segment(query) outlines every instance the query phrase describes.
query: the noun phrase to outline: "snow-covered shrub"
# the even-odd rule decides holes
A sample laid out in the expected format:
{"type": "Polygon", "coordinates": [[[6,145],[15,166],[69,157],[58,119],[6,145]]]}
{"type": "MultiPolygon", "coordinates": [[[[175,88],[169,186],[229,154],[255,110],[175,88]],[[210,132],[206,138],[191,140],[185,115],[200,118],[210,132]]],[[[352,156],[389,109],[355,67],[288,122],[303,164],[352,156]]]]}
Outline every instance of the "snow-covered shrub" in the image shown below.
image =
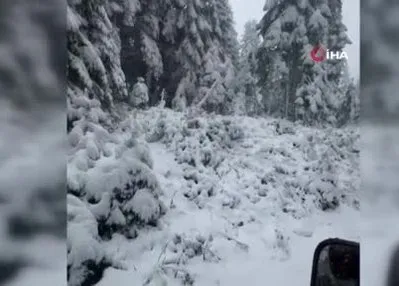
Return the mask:
{"type": "Polygon", "coordinates": [[[230,120],[218,119],[220,120],[210,121],[207,127],[206,135],[209,139],[212,142],[216,141],[223,147],[231,148],[234,141],[244,138],[244,133],[242,129],[241,129],[230,120]]]}
{"type": "Polygon", "coordinates": [[[172,113],[165,109],[157,107],[154,107],[144,112],[137,113],[137,122],[139,123],[140,127],[145,135],[146,142],[157,142],[159,141],[167,145],[169,145],[181,139],[184,127],[184,113],[172,113]]]}
{"type": "Polygon", "coordinates": [[[101,279],[103,270],[108,267],[119,267],[108,258],[102,242],[113,238],[115,234],[119,233],[130,239],[137,237],[142,228],[156,225],[158,220],[165,212],[165,207],[158,197],[162,193],[157,179],[152,170],[154,164],[145,141],[141,138],[139,128],[135,123],[133,115],[121,114],[121,118],[128,117],[111,130],[107,129],[95,118],[84,117],[80,120],[75,120],[68,135],[70,146],[68,164],[67,189],[71,202],[71,206],[68,210],[68,217],[72,219],[68,226],[68,238],[71,251],[68,252],[68,281],[71,286],[92,285],[101,279]],[[82,251],[83,257],[77,256],[81,248],[89,252],[82,251]],[[83,238],[78,235],[86,228],[83,238]],[[79,217],[74,213],[79,212],[79,217]]]}
{"type": "Polygon", "coordinates": [[[205,237],[200,234],[193,235],[181,234],[175,234],[172,241],[168,244],[168,250],[171,254],[171,256],[166,258],[165,263],[182,264],[186,264],[188,260],[197,257],[201,257],[203,261],[212,262],[219,262],[220,260],[217,254],[212,251],[212,247],[213,237],[211,236],[205,237]]]}
{"type": "Polygon", "coordinates": [[[221,116],[216,116],[209,118],[198,117],[190,118],[181,113],[158,109],[160,108],[152,108],[147,111],[140,113],[138,118],[147,136],[147,140],[151,142],[159,141],[167,145],[173,150],[177,163],[182,165],[183,171],[183,176],[186,181],[187,189],[183,192],[185,196],[196,204],[200,208],[204,207],[207,200],[215,195],[218,190],[216,186],[219,179],[217,169],[224,158],[222,150],[231,149],[235,144],[239,144],[244,137],[244,132],[242,128],[231,119],[227,119],[221,116]]]}
{"type": "Polygon", "coordinates": [[[149,101],[148,88],[143,78],[139,77],[136,84],[132,87],[132,90],[129,95],[129,102],[133,107],[140,108],[146,107],[149,101]]]}
{"type": "Polygon", "coordinates": [[[175,161],[181,165],[185,186],[183,195],[202,209],[215,199],[220,201],[222,208],[238,208],[247,199],[255,205],[262,200],[275,200],[282,212],[291,214],[295,217],[302,217],[315,210],[333,210],[342,204],[358,206],[359,172],[358,168],[359,156],[358,148],[359,135],[357,129],[348,127],[341,129],[325,129],[309,128],[283,120],[252,120],[248,122],[249,118],[241,118],[214,116],[187,118],[184,114],[166,110],[155,120],[159,110],[155,108],[142,113],[138,119],[145,128],[146,134],[152,134],[160,122],[163,135],[161,141],[175,154],[175,161]],[[221,186],[221,180],[230,177],[239,184],[232,189],[221,186]],[[256,157],[252,162],[244,156],[252,156],[250,150],[254,150],[256,157]],[[256,166],[258,158],[266,161],[266,165],[256,166]],[[236,151],[242,147],[249,150],[240,155],[236,151]],[[250,138],[258,131],[260,138],[250,138]],[[235,188],[241,190],[236,192],[235,188]]]}
{"type": "Polygon", "coordinates": [[[179,285],[190,286],[195,285],[195,277],[184,267],[193,259],[199,259],[204,262],[211,263],[218,263],[221,259],[215,252],[212,246],[213,240],[212,234],[206,237],[200,234],[191,233],[187,234],[182,234],[175,234],[171,240],[164,245],[162,252],[159,257],[158,262],[154,269],[145,282],[144,285],[169,285],[167,281],[171,280],[167,277],[174,277],[175,281],[179,281],[179,285]]]}
{"type": "MultiPolygon", "coordinates": [[[[158,198],[161,191],[157,179],[151,170],[153,163],[148,150],[144,143],[131,137],[126,139],[112,140],[115,142],[107,142],[96,136],[94,132],[88,132],[78,144],[79,150],[71,156],[68,167],[68,187],[69,193],[73,193],[93,204],[99,204],[105,206],[107,213],[101,221],[104,234],[111,230],[105,231],[105,224],[116,231],[116,225],[123,226],[122,233],[126,233],[126,229],[155,223],[164,211],[158,198]],[[108,195],[110,202],[104,202],[104,194],[108,195]],[[118,218],[122,213],[124,218],[118,218]],[[117,225],[111,220],[117,220],[117,225]]],[[[111,134],[116,138],[121,134],[111,134]]]]}
{"type": "MultiPolygon", "coordinates": [[[[164,175],[161,182],[168,188],[171,217],[172,233],[162,231],[162,237],[154,248],[152,241],[150,249],[159,249],[165,245],[165,249],[148,276],[147,285],[170,285],[196,285],[201,277],[197,278],[198,263],[208,263],[231,259],[233,253],[237,251],[251,253],[257,247],[252,238],[255,223],[263,226],[270,224],[270,228],[263,228],[258,236],[269,250],[267,254],[273,259],[285,260],[290,258],[292,249],[292,230],[286,220],[299,222],[323,211],[332,211],[342,206],[358,206],[359,159],[357,130],[347,127],[340,129],[326,129],[310,128],[278,119],[204,115],[190,116],[184,113],[155,107],[137,114],[137,123],[155,150],[166,162],[157,167],[164,175]],[[193,219],[192,215],[198,215],[199,219],[193,219]],[[179,233],[173,236],[177,228],[179,233]]],[[[150,192],[145,192],[144,204],[153,205],[145,198],[150,192]]]]}
{"type": "Polygon", "coordinates": [[[98,234],[98,225],[95,217],[84,202],[78,198],[72,195],[67,195],[67,202],[68,211],[67,228],[68,233],[67,246],[67,255],[68,285],[72,286],[93,285],[99,281],[102,277],[104,270],[113,264],[112,260],[106,254],[101,244],[100,238],[98,234]]]}

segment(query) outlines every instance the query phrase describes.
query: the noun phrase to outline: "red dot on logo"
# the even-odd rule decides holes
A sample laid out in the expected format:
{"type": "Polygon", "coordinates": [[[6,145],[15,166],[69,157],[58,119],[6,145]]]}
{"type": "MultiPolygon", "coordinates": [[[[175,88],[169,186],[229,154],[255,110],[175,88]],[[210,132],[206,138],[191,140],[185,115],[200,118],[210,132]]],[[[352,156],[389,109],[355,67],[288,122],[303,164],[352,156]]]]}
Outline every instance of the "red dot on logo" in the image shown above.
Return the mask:
{"type": "Polygon", "coordinates": [[[327,50],[323,47],[319,45],[317,46],[316,46],[311,50],[310,55],[313,61],[317,62],[321,62],[325,60],[326,58],[326,54],[327,50]]]}

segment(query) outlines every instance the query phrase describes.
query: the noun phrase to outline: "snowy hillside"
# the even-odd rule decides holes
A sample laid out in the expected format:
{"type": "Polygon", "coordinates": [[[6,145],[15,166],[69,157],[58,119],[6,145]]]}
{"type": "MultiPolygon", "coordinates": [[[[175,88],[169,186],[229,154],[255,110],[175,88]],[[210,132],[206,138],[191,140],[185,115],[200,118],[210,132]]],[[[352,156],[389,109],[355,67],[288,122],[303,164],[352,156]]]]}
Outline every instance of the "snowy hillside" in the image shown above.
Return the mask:
{"type": "Polygon", "coordinates": [[[306,55],[318,42],[340,50],[350,43],[341,16],[341,3],[320,1],[297,3],[290,1],[271,1],[262,18],[248,23],[242,39],[238,38],[234,26],[234,17],[228,0],[117,1],[69,0],[68,5],[67,41],[68,45],[67,126],[69,149],[67,177],[68,209],[67,278],[69,286],[118,285],[241,285],[262,285],[271,278],[274,285],[285,285],[281,265],[302,265],[299,278],[307,285],[310,268],[310,258],[317,242],[343,228],[340,237],[355,236],[354,223],[334,225],[342,211],[358,214],[359,154],[357,130],[351,128],[333,129],[356,124],[359,116],[359,93],[355,82],[351,79],[344,61],[315,63],[306,55]]]}
{"type": "MultiPolygon", "coordinates": [[[[260,118],[216,116],[195,117],[165,109],[152,108],[146,111],[138,111],[120,124],[108,141],[96,130],[80,139],[70,156],[68,167],[69,196],[68,201],[68,271],[73,279],[69,285],[81,285],[83,280],[100,281],[97,285],[242,285],[262,285],[269,280],[275,285],[285,285],[289,281],[284,272],[290,268],[296,272],[295,281],[296,285],[309,285],[311,259],[314,248],[320,240],[333,236],[356,239],[358,234],[353,226],[358,215],[359,162],[358,133],[357,128],[335,129],[320,129],[308,128],[281,120],[260,118]],[[347,214],[348,219],[342,223],[342,213],[347,214]]],[[[79,137],[72,131],[69,139],[79,137]]]]}

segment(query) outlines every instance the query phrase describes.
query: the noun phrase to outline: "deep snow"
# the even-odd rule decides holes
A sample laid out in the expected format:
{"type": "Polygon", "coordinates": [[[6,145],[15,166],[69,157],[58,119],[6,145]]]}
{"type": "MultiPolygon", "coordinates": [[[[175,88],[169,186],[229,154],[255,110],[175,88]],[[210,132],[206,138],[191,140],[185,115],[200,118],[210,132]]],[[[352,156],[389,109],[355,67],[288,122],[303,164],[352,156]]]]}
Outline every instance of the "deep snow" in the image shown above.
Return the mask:
{"type": "Polygon", "coordinates": [[[196,285],[264,285],[266,281],[276,285],[309,285],[313,251],[317,244],[325,238],[337,237],[359,241],[360,212],[357,207],[359,179],[358,136],[357,129],[351,127],[344,130],[327,130],[307,128],[274,119],[226,118],[218,116],[198,119],[196,130],[190,132],[185,129],[186,119],[183,114],[165,110],[151,109],[137,115],[137,127],[154,142],[149,145],[154,163],[154,170],[163,191],[162,200],[168,208],[158,227],[140,232],[139,237],[129,241],[124,237],[117,235],[103,246],[118,260],[124,261],[126,270],[107,269],[103,278],[97,285],[182,285],[182,281],[196,285]],[[202,131],[210,126],[220,128],[221,122],[233,119],[230,129],[241,134],[224,146],[226,138],[221,135],[206,146],[200,144],[202,131]],[[340,206],[334,210],[322,211],[319,202],[318,192],[313,190],[324,187],[327,195],[340,194],[345,188],[346,198],[339,198],[340,206]],[[187,149],[199,161],[204,158],[202,151],[209,151],[211,158],[208,167],[187,164],[192,158],[185,153],[187,149]],[[320,180],[326,176],[336,184],[338,190],[328,190],[332,187],[320,180]],[[313,182],[316,186],[308,189],[308,195],[302,195],[300,191],[313,182]],[[332,167],[326,169],[323,162],[330,155],[332,167]],[[160,140],[153,140],[155,131],[164,135],[156,137],[160,140]],[[265,176],[269,183],[259,183],[265,176]]]}

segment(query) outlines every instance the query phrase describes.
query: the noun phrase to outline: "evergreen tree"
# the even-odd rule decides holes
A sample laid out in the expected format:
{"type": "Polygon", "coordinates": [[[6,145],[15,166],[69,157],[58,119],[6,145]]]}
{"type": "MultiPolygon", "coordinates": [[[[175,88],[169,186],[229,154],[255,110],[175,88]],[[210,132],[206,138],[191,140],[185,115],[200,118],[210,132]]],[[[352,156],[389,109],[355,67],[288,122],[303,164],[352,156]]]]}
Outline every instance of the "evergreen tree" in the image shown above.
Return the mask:
{"type": "Polygon", "coordinates": [[[234,27],[234,19],[232,9],[230,4],[228,0],[214,0],[215,9],[215,13],[216,23],[214,31],[218,38],[225,52],[231,59],[235,67],[237,67],[239,59],[239,48],[238,35],[234,27]]]}
{"type": "MultiPolygon", "coordinates": [[[[163,62],[161,53],[158,45],[158,41],[160,36],[161,23],[162,19],[159,17],[162,3],[159,1],[152,1],[136,0],[132,1],[122,0],[117,1],[126,1],[130,3],[123,6],[129,5],[129,10],[121,12],[117,20],[117,24],[120,30],[122,45],[121,56],[123,69],[126,75],[126,78],[129,85],[134,85],[138,77],[143,77],[149,87],[150,95],[155,95],[159,79],[163,72],[163,62]]],[[[157,99],[150,96],[150,103],[154,104],[157,99]]]]}
{"type": "Polygon", "coordinates": [[[306,24],[307,20],[306,18],[311,8],[310,4],[306,1],[297,1],[284,0],[280,1],[270,1],[265,4],[266,13],[259,25],[260,31],[263,41],[258,53],[259,64],[258,73],[260,80],[260,85],[263,98],[263,103],[269,114],[285,117],[291,119],[295,119],[295,93],[302,79],[302,61],[303,51],[308,42],[306,24]]]}
{"type": "Polygon", "coordinates": [[[225,105],[227,100],[227,95],[228,91],[225,85],[226,81],[227,74],[231,67],[224,64],[221,60],[219,56],[220,52],[218,45],[214,44],[208,51],[203,60],[202,67],[202,71],[199,78],[199,96],[195,100],[194,104],[198,104],[199,102],[203,101],[205,97],[207,98],[202,106],[206,111],[211,112],[223,113],[225,110],[225,105]]]}
{"type": "MultiPolygon", "coordinates": [[[[234,77],[238,63],[238,45],[231,8],[227,0],[220,1],[212,0],[172,0],[168,1],[126,0],[90,0],[84,3],[80,1],[73,1],[69,8],[73,23],[82,28],[77,32],[69,30],[70,42],[80,42],[69,46],[70,56],[69,74],[76,74],[82,65],[76,62],[84,58],[81,53],[90,54],[83,66],[90,68],[88,78],[94,79],[96,85],[87,89],[92,98],[97,98],[106,107],[112,106],[114,99],[128,101],[126,86],[134,86],[137,78],[142,77],[148,87],[149,105],[156,105],[160,99],[162,90],[166,91],[165,105],[171,107],[173,99],[188,105],[200,101],[207,94],[211,94],[203,106],[206,110],[221,113],[231,112],[235,94],[234,77]],[[81,45],[89,47],[82,53],[81,45]],[[93,88],[102,90],[100,92],[91,92],[93,88]],[[94,59],[94,63],[88,62],[94,59]]],[[[82,91],[91,84],[81,86],[82,91]]],[[[75,85],[71,89],[75,89],[75,85]]]]}
{"type": "MultiPolygon", "coordinates": [[[[84,2],[76,1],[69,1],[67,9],[68,20],[67,31],[68,65],[67,73],[68,81],[67,93],[68,113],[68,129],[73,128],[73,122],[84,118],[97,116],[90,114],[90,101],[99,102],[103,110],[111,111],[113,105],[115,100],[119,101],[127,99],[127,91],[124,73],[121,68],[120,57],[120,41],[117,28],[111,23],[108,12],[111,12],[108,1],[88,0],[84,2]],[[87,101],[87,110],[82,109],[82,102],[87,101]]],[[[96,102],[91,105],[97,106],[96,102]]]]}
{"type": "Polygon", "coordinates": [[[218,88],[222,90],[218,96],[222,95],[220,100],[222,103],[220,113],[234,113],[237,109],[237,103],[239,104],[239,98],[237,98],[238,87],[234,82],[239,62],[239,48],[238,35],[234,27],[234,19],[231,6],[228,0],[214,0],[214,5],[216,24],[213,29],[220,47],[219,58],[221,68],[220,75],[222,79],[222,86],[218,88]]]}
{"type": "Polygon", "coordinates": [[[235,30],[234,30],[232,13],[227,1],[209,1],[187,0],[174,2],[168,7],[164,22],[163,44],[164,66],[169,69],[164,75],[162,83],[168,94],[172,94],[175,102],[187,102],[187,104],[198,104],[207,95],[207,100],[202,106],[208,111],[214,111],[220,113],[226,112],[230,109],[228,101],[232,101],[233,94],[232,89],[233,76],[235,72],[234,63],[238,49],[235,30]]]}
{"type": "Polygon", "coordinates": [[[240,51],[239,70],[237,76],[237,84],[240,88],[237,96],[242,102],[244,113],[250,115],[254,115],[259,114],[261,110],[258,98],[257,86],[257,75],[256,77],[257,64],[256,53],[259,48],[260,40],[257,29],[257,21],[253,20],[246,23],[244,27],[244,31],[240,45],[240,51]]]}
{"type": "MultiPolygon", "coordinates": [[[[344,109],[347,102],[346,93],[350,82],[350,78],[346,59],[335,60],[331,59],[320,63],[316,63],[311,62],[305,63],[304,73],[308,76],[307,80],[297,93],[298,99],[297,103],[304,102],[307,108],[302,105],[298,104],[304,112],[300,114],[300,117],[309,123],[314,122],[324,122],[329,124],[338,125],[342,124],[343,118],[349,118],[349,113],[343,116],[339,114],[344,109]]],[[[313,2],[314,9],[309,19],[308,31],[310,43],[322,44],[327,47],[332,51],[343,51],[346,45],[351,43],[346,33],[347,29],[342,22],[342,2],[338,0],[337,1],[319,0],[313,2]]]]}
{"type": "Polygon", "coordinates": [[[313,62],[309,56],[312,48],[320,44],[332,50],[341,50],[350,42],[346,34],[346,28],[342,22],[342,5],[340,1],[317,0],[309,1],[304,0],[298,1],[282,0],[280,1],[268,1],[265,7],[267,11],[260,24],[260,31],[263,37],[263,43],[258,53],[259,63],[258,71],[264,103],[269,113],[285,117],[291,120],[301,120],[313,124],[323,123],[336,124],[338,120],[336,114],[340,109],[345,100],[345,82],[347,82],[347,63],[343,60],[331,60],[318,63],[313,62]]]}
{"type": "Polygon", "coordinates": [[[173,96],[174,100],[185,101],[191,104],[197,94],[199,75],[202,62],[205,54],[211,43],[211,37],[212,29],[204,14],[206,7],[203,1],[185,0],[187,1],[174,1],[166,7],[167,11],[165,17],[163,34],[165,38],[162,44],[166,49],[163,49],[164,59],[164,66],[168,68],[167,72],[163,75],[162,88],[166,89],[167,93],[173,96]]]}
{"type": "Polygon", "coordinates": [[[184,102],[189,105],[199,101],[210,92],[209,101],[203,107],[209,111],[226,112],[226,101],[232,101],[234,94],[230,79],[235,72],[236,64],[238,57],[238,48],[232,13],[228,1],[204,0],[190,0],[148,1],[141,0],[136,2],[135,21],[126,23],[118,22],[121,29],[122,47],[122,60],[128,83],[133,86],[137,77],[145,77],[145,82],[149,88],[150,106],[155,104],[160,100],[161,92],[164,88],[168,96],[165,100],[166,106],[171,106],[173,102],[184,102]],[[221,83],[216,87],[210,90],[216,79],[221,83]]]}

